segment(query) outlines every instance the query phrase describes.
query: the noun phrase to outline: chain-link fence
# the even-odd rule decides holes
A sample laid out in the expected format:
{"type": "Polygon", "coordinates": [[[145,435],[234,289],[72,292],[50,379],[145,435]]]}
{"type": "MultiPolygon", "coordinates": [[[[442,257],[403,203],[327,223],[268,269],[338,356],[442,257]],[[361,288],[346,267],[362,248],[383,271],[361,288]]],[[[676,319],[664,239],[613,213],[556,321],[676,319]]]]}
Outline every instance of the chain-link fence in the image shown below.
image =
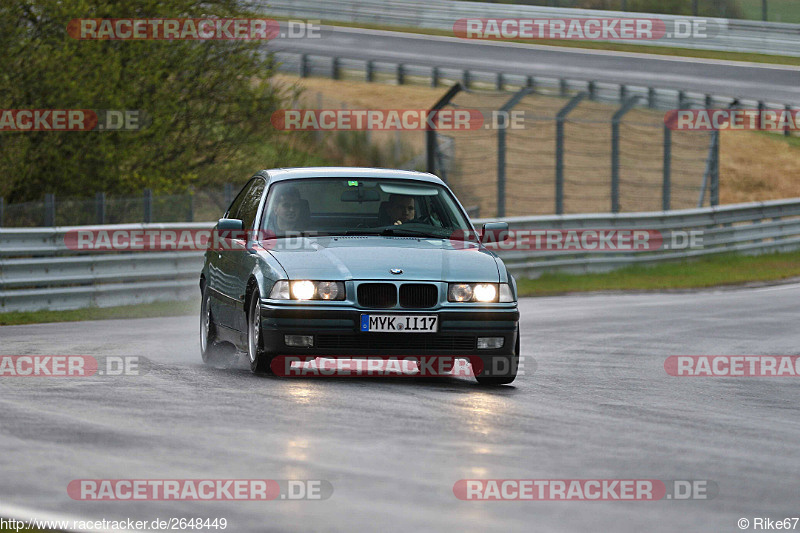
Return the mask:
{"type": "Polygon", "coordinates": [[[524,88],[518,92],[466,90],[459,91],[445,108],[480,110],[488,127],[478,130],[436,131],[434,170],[445,178],[464,204],[479,205],[481,216],[527,216],[541,214],[652,211],[695,207],[718,203],[718,144],[713,143],[716,133],[673,131],[665,127],[663,113],[649,108],[635,96],[615,105],[596,101],[585,92],[524,88]]]}

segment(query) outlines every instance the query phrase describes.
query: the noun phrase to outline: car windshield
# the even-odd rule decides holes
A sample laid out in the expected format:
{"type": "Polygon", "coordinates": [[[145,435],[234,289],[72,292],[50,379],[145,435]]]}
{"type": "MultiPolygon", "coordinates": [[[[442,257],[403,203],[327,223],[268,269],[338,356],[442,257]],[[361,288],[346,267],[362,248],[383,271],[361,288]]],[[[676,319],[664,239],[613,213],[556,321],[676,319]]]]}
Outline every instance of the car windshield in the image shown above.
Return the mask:
{"type": "Polygon", "coordinates": [[[454,232],[471,230],[471,226],[447,189],[439,185],[407,180],[376,179],[320,178],[282,181],[271,185],[261,227],[279,237],[302,235],[316,236],[337,235],[368,235],[417,236],[449,239],[454,232]]]}

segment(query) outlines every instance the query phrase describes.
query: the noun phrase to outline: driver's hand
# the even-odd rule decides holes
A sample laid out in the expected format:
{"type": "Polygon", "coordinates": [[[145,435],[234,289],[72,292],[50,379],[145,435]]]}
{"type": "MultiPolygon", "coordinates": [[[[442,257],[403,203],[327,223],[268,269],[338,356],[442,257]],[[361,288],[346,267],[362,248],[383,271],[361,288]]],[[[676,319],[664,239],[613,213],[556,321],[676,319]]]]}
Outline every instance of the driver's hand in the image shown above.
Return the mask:
{"type": "Polygon", "coordinates": [[[398,220],[394,222],[394,225],[401,225],[403,222],[400,220],[398,220]]]}

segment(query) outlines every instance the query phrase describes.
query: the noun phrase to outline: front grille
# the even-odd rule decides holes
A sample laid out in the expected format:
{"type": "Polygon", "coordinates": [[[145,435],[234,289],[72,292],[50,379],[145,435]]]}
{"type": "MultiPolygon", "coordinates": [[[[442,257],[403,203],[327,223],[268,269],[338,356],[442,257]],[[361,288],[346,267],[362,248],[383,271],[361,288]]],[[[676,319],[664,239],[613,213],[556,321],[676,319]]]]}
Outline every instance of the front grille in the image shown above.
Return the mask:
{"type": "Polygon", "coordinates": [[[367,283],[359,285],[357,292],[359,304],[364,307],[380,309],[391,308],[395,306],[397,302],[397,292],[396,288],[393,284],[383,283],[367,283]]]}
{"type": "Polygon", "coordinates": [[[430,284],[402,284],[399,293],[400,306],[404,308],[415,308],[417,309],[434,307],[437,303],[438,299],[438,289],[436,285],[430,284]]]}
{"type": "Polygon", "coordinates": [[[357,335],[346,335],[324,334],[315,336],[315,347],[320,349],[375,350],[440,350],[455,351],[460,350],[467,351],[476,350],[476,336],[443,336],[435,334],[396,334],[364,333],[357,335]]]}

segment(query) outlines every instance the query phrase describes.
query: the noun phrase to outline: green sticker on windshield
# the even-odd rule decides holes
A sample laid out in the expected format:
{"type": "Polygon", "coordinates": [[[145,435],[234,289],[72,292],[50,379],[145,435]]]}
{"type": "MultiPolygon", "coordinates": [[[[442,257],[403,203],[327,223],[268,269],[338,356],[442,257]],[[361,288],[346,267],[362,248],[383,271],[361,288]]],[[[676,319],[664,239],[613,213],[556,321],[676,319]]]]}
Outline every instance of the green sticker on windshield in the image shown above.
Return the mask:
{"type": "Polygon", "coordinates": [[[348,186],[358,186],[358,181],[348,181],[348,186]]]}

